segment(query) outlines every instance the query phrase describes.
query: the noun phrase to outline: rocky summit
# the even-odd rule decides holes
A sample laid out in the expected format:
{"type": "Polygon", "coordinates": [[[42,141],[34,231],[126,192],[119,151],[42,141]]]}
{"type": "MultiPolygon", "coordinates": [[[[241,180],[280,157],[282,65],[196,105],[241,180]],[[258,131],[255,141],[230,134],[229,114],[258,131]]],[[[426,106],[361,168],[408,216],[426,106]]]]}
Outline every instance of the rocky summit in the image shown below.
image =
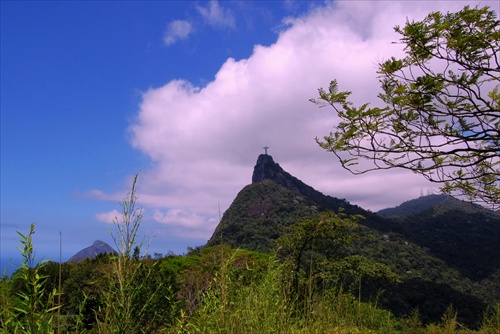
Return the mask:
{"type": "Polygon", "coordinates": [[[257,183],[267,179],[271,180],[297,193],[307,197],[313,197],[322,196],[322,194],[282,169],[279,164],[275,163],[271,155],[261,154],[258,158],[256,165],[255,165],[252,177],[252,183],[257,183]]]}
{"type": "Polygon", "coordinates": [[[363,214],[367,216],[371,215],[360,208],[340,199],[325,195],[288,173],[267,154],[263,154],[258,157],[252,176],[252,184],[245,187],[239,192],[232,204],[224,214],[214,233],[206,245],[211,246],[222,243],[228,244],[234,247],[238,247],[261,251],[266,251],[275,247],[274,240],[284,233],[290,226],[297,223],[306,217],[310,217],[322,211],[332,210],[337,212],[341,209],[348,214],[363,214]]]}
{"type": "Polygon", "coordinates": [[[306,184],[294,176],[285,171],[279,164],[274,162],[272,156],[265,154],[261,154],[258,158],[252,176],[252,183],[258,183],[264,180],[270,180],[277,184],[302,196],[313,202],[322,209],[338,209],[338,207],[345,207],[346,201],[325,195],[306,184]]]}

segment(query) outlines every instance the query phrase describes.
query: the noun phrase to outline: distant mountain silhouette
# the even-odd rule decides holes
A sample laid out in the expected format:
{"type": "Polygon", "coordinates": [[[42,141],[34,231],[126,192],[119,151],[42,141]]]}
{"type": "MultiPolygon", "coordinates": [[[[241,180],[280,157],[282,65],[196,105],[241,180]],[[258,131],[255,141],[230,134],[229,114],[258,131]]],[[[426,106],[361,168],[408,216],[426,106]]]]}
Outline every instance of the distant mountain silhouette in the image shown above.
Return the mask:
{"type": "Polygon", "coordinates": [[[111,254],[115,254],[116,252],[111,246],[104,242],[96,239],[92,245],[81,250],[71,257],[67,262],[79,262],[85,259],[90,258],[95,258],[97,255],[107,253],[111,254]]]}
{"type": "Polygon", "coordinates": [[[477,205],[457,199],[449,195],[439,194],[432,194],[434,195],[423,196],[405,202],[393,208],[388,208],[378,211],[378,213],[387,216],[405,216],[424,212],[434,207],[439,207],[445,210],[458,210],[470,213],[493,213],[492,211],[477,205]]]}

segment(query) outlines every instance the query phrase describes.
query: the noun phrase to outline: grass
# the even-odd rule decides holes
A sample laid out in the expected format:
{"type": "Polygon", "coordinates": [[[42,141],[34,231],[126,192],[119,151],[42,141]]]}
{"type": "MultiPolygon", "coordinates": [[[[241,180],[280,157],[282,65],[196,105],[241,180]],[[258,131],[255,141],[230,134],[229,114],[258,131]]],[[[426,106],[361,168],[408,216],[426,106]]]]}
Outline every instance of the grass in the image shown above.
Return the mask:
{"type": "Polygon", "coordinates": [[[23,260],[19,269],[16,273],[17,277],[23,283],[23,288],[18,291],[13,291],[12,286],[9,286],[9,281],[2,277],[2,308],[0,311],[0,319],[1,331],[8,333],[50,333],[55,331],[54,326],[54,320],[58,314],[54,313],[59,309],[60,305],[56,305],[55,298],[58,294],[57,290],[46,291],[45,284],[47,277],[40,274],[40,270],[44,266],[44,262],[36,262],[34,255],[34,248],[32,242],[32,237],[35,232],[35,224],[32,223],[28,234],[24,235],[18,232],[21,239],[20,241],[23,247],[19,248],[23,260]]]}
{"type": "MultiPolygon", "coordinates": [[[[112,258],[104,274],[106,284],[99,286],[102,303],[94,309],[96,324],[87,333],[189,333],[254,334],[275,333],[292,334],[339,333],[344,334],[365,333],[450,334],[455,333],[500,334],[500,303],[490,307],[485,314],[481,328],[474,332],[457,322],[456,312],[450,307],[443,316],[440,323],[423,325],[417,310],[406,319],[397,319],[391,312],[378,308],[376,303],[361,302],[359,298],[338,286],[318,292],[311,288],[305,295],[299,295],[293,287],[298,276],[291,273],[288,265],[281,263],[274,256],[267,257],[257,271],[246,263],[246,273],[242,273],[241,264],[237,258],[240,251],[222,247],[216,249],[216,271],[208,283],[198,297],[178,312],[176,306],[170,309],[168,314],[155,312],[167,302],[177,305],[179,300],[171,301],[172,291],[165,281],[153,279],[154,265],[148,265],[137,256],[141,245],[132,252],[142,217],[142,211],[136,208],[135,186],[137,181],[137,174],[131,190],[122,203],[122,219],[115,221],[116,234],[114,238],[119,253],[112,258]],[[168,321],[157,321],[159,317],[169,317],[168,321]],[[238,271],[234,267],[238,261],[238,271]]],[[[55,320],[61,305],[56,301],[61,292],[56,289],[48,290],[46,286],[47,277],[39,273],[45,262],[36,263],[32,239],[36,225],[32,224],[27,235],[19,233],[23,263],[12,279],[4,276],[0,279],[0,333],[48,333],[62,332],[85,333],[82,314],[86,300],[81,301],[80,314],[64,315],[63,319],[72,318],[77,319],[73,327],[55,320]],[[19,283],[16,289],[14,281],[19,283]]],[[[301,278],[300,286],[312,286],[312,275],[301,278]]]]}
{"type": "MultiPolygon", "coordinates": [[[[450,307],[443,316],[441,322],[424,326],[421,322],[417,310],[407,319],[397,319],[388,311],[377,308],[375,303],[360,302],[358,298],[340,288],[326,290],[300,302],[290,294],[290,277],[285,266],[272,257],[268,258],[264,270],[249,283],[241,284],[237,276],[232,274],[231,264],[237,252],[221,257],[219,270],[214,277],[209,288],[203,293],[195,310],[191,315],[180,311],[172,325],[159,328],[149,328],[135,325],[141,323],[141,313],[128,312],[122,303],[129,302],[133,310],[138,310],[131,297],[140,285],[133,281],[126,281],[121,287],[116,272],[118,264],[114,263],[113,271],[114,283],[104,288],[105,302],[101,308],[94,310],[100,323],[88,333],[228,333],[236,334],[269,333],[378,333],[445,334],[457,333],[500,334],[500,304],[491,307],[485,314],[481,329],[474,331],[466,328],[457,322],[456,312],[450,307]],[[121,291],[128,283],[129,287],[121,291]]],[[[56,316],[59,305],[54,304],[58,291],[45,291],[45,277],[38,273],[44,264],[35,262],[31,238],[34,233],[34,224],[27,235],[19,234],[21,238],[23,263],[16,274],[27,289],[13,292],[12,281],[4,277],[0,282],[1,303],[0,318],[0,333],[57,333],[56,316]]],[[[83,328],[77,326],[73,332],[84,333],[83,328]]],[[[127,270],[132,268],[121,266],[127,270]]]]}

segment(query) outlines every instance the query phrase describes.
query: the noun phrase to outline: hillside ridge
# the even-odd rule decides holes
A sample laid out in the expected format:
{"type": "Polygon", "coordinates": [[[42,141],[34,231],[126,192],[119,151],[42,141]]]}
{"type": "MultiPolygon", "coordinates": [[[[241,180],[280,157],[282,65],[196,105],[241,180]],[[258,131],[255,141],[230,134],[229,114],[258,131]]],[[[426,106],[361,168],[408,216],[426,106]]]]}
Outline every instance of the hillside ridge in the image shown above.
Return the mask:
{"type": "Polygon", "coordinates": [[[475,204],[458,199],[450,195],[442,194],[433,194],[425,196],[421,196],[417,198],[406,201],[395,207],[380,210],[376,213],[386,216],[406,216],[421,213],[432,209],[433,208],[439,207],[445,210],[458,210],[470,213],[499,214],[493,211],[475,204]]]}
{"type": "Polygon", "coordinates": [[[324,196],[323,194],[312,187],[306,184],[294,176],[285,171],[279,164],[275,163],[271,155],[265,154],[261,154],[258,158],[252,176],[252,183],[257,183],[267,179],[271,180],[299,194],[309,198],[318,198],[324,196]]]}

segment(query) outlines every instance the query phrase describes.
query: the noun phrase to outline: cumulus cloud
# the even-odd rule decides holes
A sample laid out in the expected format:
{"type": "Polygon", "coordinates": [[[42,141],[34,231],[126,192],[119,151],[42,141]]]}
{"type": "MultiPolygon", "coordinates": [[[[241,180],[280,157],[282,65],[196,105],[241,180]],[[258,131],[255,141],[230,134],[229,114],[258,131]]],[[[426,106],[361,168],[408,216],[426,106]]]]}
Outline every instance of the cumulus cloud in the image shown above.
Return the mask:
{"type": "Polygon", "coordinates": [[[113,223],[119,217],[121,217],[121,213],[116,210],[114,210],[107,212],[97,213],[95,216],[96,220],[101,222],[108,223],[113,223]]]}
{"type": "Polygon", "coordinates": [[[216,27],[235,28],[235,20],[234,16],[230,10],[226,8],[220,7],[218,0],[212,0],[206,7],[200,6],[196,7],[198,12],[209,25],[216,27]]]}
{"type": "MultiPolygon", "coordinates": [[[[253,167],[264,145],[270,146],[269,154],[287,171],[324,193],[346,199],[365,208],[374,210],[397,205],[406,200],[417,197],[422,190],[431,187],[423,178],[406,171],[394,170],[355,176],[342,169],[334,156],[323,151],[315,142],[314,137],[328,134],[335,120],[334,112],[327,108],[318,108],[307,100],[316,97],[318,87],[327,87],[332,79],[337,78],[341,90],[351,90],[354,102],[358,104],[370,101],[376,106],[378,102],[377,62],[392,56],[402,55],[401,45],[391,43],[399,38],[393,31],[394,25],[404,25],[407,19],[421,19],[432,10],[450,11],[461,9],[465,3],[439,2],[353,2],[343,1],[311,11],[307,16],[287,20],[288,28],[281,32],[276,42],[269,46],[255,46],[251,56],[243,60],[227,59],[216,74],[215,79],[202,88],[182,80],[176,80],[145,92],[136,119],[130,128],[132,145],[151,158],[154,163],[150,169],[142,174],[140,201],[154,210],[153,219],[162,224],[182,229],[209,238],[217,222],[218,204],[225,210],[242,187],[250,183],[253,167]]],[[[208,8],[198,9],[205,18],[214,24],[228,18],[214,0],[208,8]]]]}
{"type": "Polygon", "coordinates": [[[171,22],[170,22],[164,35],[164,40],[163,38],[164,43],[168,46],[173,44],[180,40],[187,39],[189,35],[194,31],[192,25],[189,21],[183,20],[176,20],[171,22]]]}
{"type": "Polygon", "coordinates": [[[173,209],[165,211],[157,209],[154,209],[152,215],[152,219],[156,222],[167,226],[175,235],[187,238],[205,238],[213,232],[213,226],[218,222],[213,218],[205,217],[191,211],[180,209],[173,209]]]}

